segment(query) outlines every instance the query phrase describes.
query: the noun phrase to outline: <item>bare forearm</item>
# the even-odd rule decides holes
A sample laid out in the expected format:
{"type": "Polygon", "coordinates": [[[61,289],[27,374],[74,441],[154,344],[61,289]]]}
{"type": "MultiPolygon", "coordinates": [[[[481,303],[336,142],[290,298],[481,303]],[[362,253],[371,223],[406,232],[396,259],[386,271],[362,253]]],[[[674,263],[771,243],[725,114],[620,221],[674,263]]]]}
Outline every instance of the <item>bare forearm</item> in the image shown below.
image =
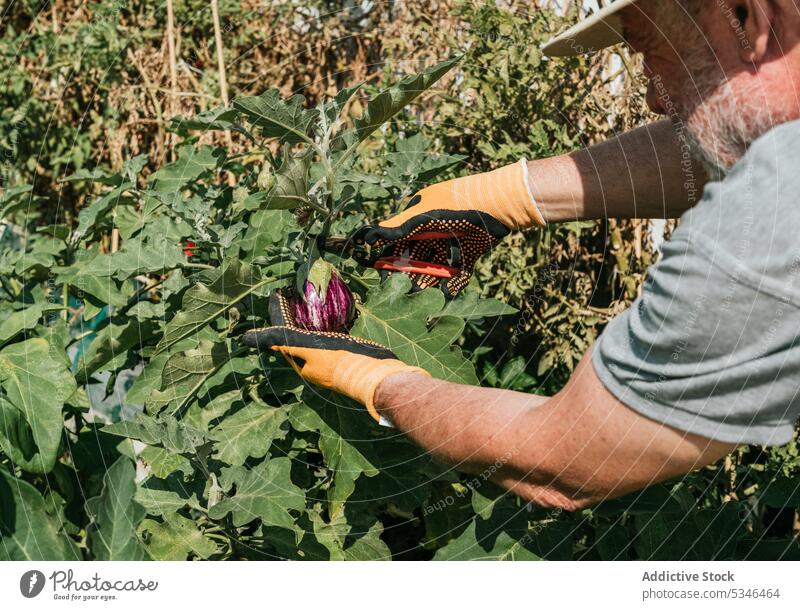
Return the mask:
{"type": "Polygon", "coordinates": [[[676,218],[698,201],[707,178],[700,164],[690,159],[687,148],[680,143],[669,120],[662,121],[624,133],[601,144],[560,156],[530,161],[528,165],[530,186],[534,197],[545,219],[550,222],[605,218],[676,218]]]}
{"type": "Polygon", "coordinates": [[[378,387],[375,398],[376,408],[414,441],[442,460],[455,464],[461,469],[470,472],[478,471],[495,462],[508,452],[507,442],[503,433],[528,411],[543,403],[547,398],[517,392],[450,383],[412,373],[390,376],[378,387]]]}
{"type": "Polygon", "coordinates": [[[540,504],[573,510],[671,478],[713,461],[730,451],[732,446],[676,430],[639,415],[611,396],[597,378],[587,355],[576,370],[567,386],[555,396],[547,398],[509,391],[452,384],[412,373],[395,375],[383,380],[375,395],[377,409],[413,440],[436,457],[470,473],[489,472],[493,481],[516,494],[540,504]]]}

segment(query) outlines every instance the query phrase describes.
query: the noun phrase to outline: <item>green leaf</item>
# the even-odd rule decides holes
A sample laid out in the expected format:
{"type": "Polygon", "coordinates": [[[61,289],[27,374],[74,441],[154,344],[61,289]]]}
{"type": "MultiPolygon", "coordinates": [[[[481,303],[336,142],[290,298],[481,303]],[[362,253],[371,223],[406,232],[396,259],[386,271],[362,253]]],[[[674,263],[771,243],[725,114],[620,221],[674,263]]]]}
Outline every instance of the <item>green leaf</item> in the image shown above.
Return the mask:
{"type": "Polygon", "coordinates": [[[262,209],[281,210],[289,210],[307,204],[309,173],[312,157],[308,151],[295,155],[291,153],[289,147],[284,147],[281,164],[275,173],[275,185],[265,193],[259,193],[258,196],[263,196],[263,200],[258,204],[262,209]]]}
{"type": "Polygon", "coordinates": [[[741,516],[747,514],[750,506],[744,503],[728,502],[718,508],[698,510],[695,515],[695,521],[700,534],[693,545],[691,559],[696,560],[711,561],[734,560],[738,542],[748,536],[747,523],[741,516]]]}
{"type": "Polygon", "coordinates": [[[266,138],[277,138],[286,143],[309,142],[308,132],[319,114],[316,110],[306,110],[304,96],[296,95],[284,101],[278,89],[272,88],[258,96],[240,97],[233,101],[233,107],[243,113],[253,125],[260,128],[262,136],[266,138]]]}
{"type": "Polygon", "coordinates": [[[369,102],[361,117],[355,120],[353,129],[343,133],[341,137],[343,142],[347,142],[347,148],[342,157],[348,156],[357,145],[368,137],[378,128],[433,85],[460,60],[459,56],[439,63],[416,75],[411,75],[402,79],[395,85],[381,92],[369,102]]]}
{"type": "Polygon", "coordinates": [[[100,168],[95,168],[91,170],[84,168],[80,168],[68,177],[63,178],[63,182],[83,182],[81,181],[95,182],[109,186],[119,186],[122,182],[122,177],[118,174],[111,174],[100,168]]]}
{"type": "Polygon", "coordinates": [[[165,351],[181,340],[194,334],[223,314],[232,306],[241,301],[258,289],[268,283],[271,279],[261,279],[258,269],[235,259],[231,259],[226,265],[212,274],[207,284],[197,283],[185,292],[179,313],[165,326],[164,336],[156,347],[155,354],[165,351]]]}
{"type": "Polygon", "coordinates": [[[158,322],[149,320],[142,322],[137,319],[121,316],[112,320],[109,324],[99,331],[86,350],[78,366],[78,379],[84,384],[94,372],[110,369],[110,363],[114,363],[113,369],[122,364],[114,361],[127,358],[131,350],[139,350],[155,336],[159,328],[158,322]]]}
{"type": "Polygon", "coordinates": [[[326,466],[334,472],[334,484],[328,496],[330,504],[329,512],[335,514],[340,510],[344,502],[355,490],[355,482],[362,473],[370,477],[378,474],[373,437],[371,433],[371,421],[362,406],[337,394],[308,388],[303,394],[303,402],[290,408],[290,422],[293,428],[301,432],[314,431],[320,433],[319,446],[325,460],[326,466]]]}
{"type": "Polygon", "coordinates": [[[736,560],[759,561],[800,561],[800,546],[794,540],[787,538],[770,538],[765,537],[757,539],[748,538],[740,542],[737,548],[736,560]]]}
{"type": "Polygon", "coordinates": [[[766,483],[763,491],[760,495],[760,502],[764,505],[777,508],[788,507],[800,507],[800,477],[793,478],[780,478],[766,483]]]}
{"type": "Polygon", "coordinates": [[[637,515],[633,520],[638,533],[633,543],[639,560],[668,561],[673,560],[689,560],[694,558],[693,548],[700,535],[699,530],[692,519],[681,513],[659,513],[637,515]]]}
{"type": "Polygon", "coordinates": [[[155,560],[164,561],[183,561],[191,553],[202,559],[208,559],[217,549],[216,544],[211,540],[205,537],[194,521],[173,513],[167,513],[163,515],[164,521],[160,522],[150,519],[145,519],[139,527],[139,532],[145,541],[145,546],[150,557],[155,560]]]}
{"type": "Polygon", "coordinates": [[[0,324],[0,346],[24,330],[31,329],[37,324],[45,309],[44,305],[39,303],[35,303],[25,307],[25,309],[8,314],[0,324]]]}
{"type": "Polygon", "coordinates": [[[203,386],[214,374],[231,361],[231,355],[225,342],[211,343],[207,341],[200,341],[198,347],[171,355],[163,369],[160,390],[152,392],[145,402],[151,412],[159,411],[168,404],[176,404],[172,412],[179,411],[188,406],[203,386]]]}
{"type": "Polygon", "coordinates": [[[22,196],[32,191],[33,187],[29,184],[5,189],[0,198],[0,220],[4,220],[12,213],[22,208],[31,204],[31,198],[29,197],[19,200],[22,196]]]}
{"type": "Polygon", "coordinates": [[[541,558],[531,550],[531,541],[524,533],[520,536],[515,537],[501,526],[488,526],[486,521],[480,520],[473,520],[467,528],[460,536],[438,551],[435,556],[434,560],[488,560],[501,561],[538,560],[541,558]]]}
{"type": "MultiPolygon", "coordinates": [[[[118,281],[106,274],[99,274],[97,269],[92,267],[92,260],[105,256],[98,253],[98,249],[94,247],[88,250],[79,251],[75,256],[75,260],[72,265],[65,267],[57,267],[52,270],[62,283],[69,284],[74,291],[81,291],[93,297],[102,304],[107,304],[120,307],[127,304],[128,298],[122,290],[118,281]]],[[[77,295],[82,298],[86,295],[77,295]]]]}
{"type": "Polygon", "coordinates": [[[290,510],[302,511],[305,507],[305,491],[293,484],[290,478],[291,462],[290,458],[274,458],[262,463],[250,470],[240,467],[231,468],[231,479],[236,488],[235,494],[225,499],[209,508],[209,516],[213,519],[221,519],[230,512],[235,526],[240,527],[258,518],[265,525],[292,528],[294,523],[294,517],[290,514],[290,510]]]}
{"type": "Polygon", "coordinates": [[[431,476],[425,471],[431,460],[428,453],[402,438],[375,439],[380,443],[380,451],[376,451],[373,465],[379,470],[377,475],[369,477],[361,477],[357,480],[356,489],[350,500],[357,506],[368,503],[376,503],[396,507],[403,511],[412,512],[424,503],[431,493],[431,476]]]}
{"type": "Polygon", "coordinates": [[[170,416],[155,417],[138,414],[135,419],[107,425],[102,429],[106,433],[138,440],[148,445],[162,447],[171,453],[193,453],[199,445],[203,445],[206,441],[203,432],[181,422],[170,416]]]}
{"type": "Polygon", "coordinates": [[[479,298],[479,292],[468,290],[461,296],[448,302],[439,314],[432,315],[430,319],[435,319],[442,316],[453,316],[468,320],[507,315],[519,312],[519,310],[500,301],[492,298],[479,298]]]}
{"type": "Polygon", "coordinates": [[[125,204],[130,202],[129,198],[124,197],[124,193],[135,186],[129,182],[125,182],[103,195],[96,201],[81,210],[78,217],[78,226],[75,231],[75,238],[82,239],[95,230],[98,222],[103,219],[119,204],[125,204]]]}
{"type": "MultiPolygon", "coordinates": [[[[471,500],[472,507],[476,514],[485,520],[491,518],[496,505],[506,503],[509,499],[510,493],[502,489],[491,483],[486,482],[481,486],[472,489],[471,500]]],[[[480,483],[480,478],[474,481],[480,483]]]]}
{"type": "Polygon", "coordinates": [[[200,499],[203,491],[201,480],[199,486],[193,482],[188,484],[183,479],[180,472],[173,472],[163,479],[153,476],[140,483],[135,494],[135,500],[144,506],[149,515],[164,515],[174,513],[186,507],[197,510],[201,510],[200,499]]]}
{"type": "Polygon", "coordinates": [[[440,175],[465,159],[467,157],[460,155],[434,155],[427,152],[430,142],[420,133],[398,140],[394,151],[387,154],[386,159],[388,164],[387,176],[397,187],[402,188],[408,185],[409,179],[415,183],[427,184],[434,180],[440,175]]]}
{"type": "Polygon", "coordinates": [[[609,525],[599,523],[596,528],[595,540],[592,546],[603,561],[616,561],[629,559],[629,556],[631,544],[630,535],[626,527],[617,523],[609,525]]]}
{"type": "Polygon", "coordinates": [[[242,251],[247,254],[247,260],[251,262],[254,257],[263,255],[266,249],[273,247],[286,238],[289,233],[298,229],[295,215],[285,210],[269,210],[265,209],[257,211],[250,215],[247,231],[238,244],[242,251]]]}
{"type": "Polygon", "coordinates": [[[16,443],[22,439],[20,435],[30,434],[33,444],[28,443],[19,465],[29,471],[42,473],[50,471],[55,461],[60,443],[63,425],[62,409],[64,404],[77,389],[77,385],[63,358],[56,358],[47,341],[41,338],[33,338],[5,347],[0,353],[0,385],[5,393],[5,400],[0,405],[0,444],[6,451],[16,453],[23,448],[16,443]]]}
{"type": "Polygon", "coordinates": [[[125,242],[120,250],[111,254],[100,254],[83,266],[82,272],[101,277],[115,277],[121,281],[143,273],[161,273],[166,270],[175,269],[187,261],[182,248],[178,243],[159,235],[145,240],[137,239],[132,239],[125,242]]]}
{"type": "Polygon", "coordinates": [[[462,319],[442,313],[445,303],[444,295],[438,289],[429,289],[413,294],[407,294],[411,287],[410,279],[404,274],[393,274],[383,286],[370,291],[366,303],[357,305],[360,314],[353,327],[352,334],[387,346],[404,362],[423,368],[437,378],[473,385],[479,383],[473,364],[462,355],[460,348],[453,345],[463,334],[464,323],[462,319]],[[436,317],[437,321],[430,330],[425,321],[436,317]]]}
{"type": "Polygon", "coordinates": [[[11,475],[5,468],[0,468],[0,561],[32,561],[81,560],[80,552],[72,540],[60,529],[60,525],[52,515],[53,507],[48,507],[45,500],[32,485],[11,475]]]}
{"type": "Polygon", "coordinates": [[[624,511],[632,515],[648,515],[654,513],[681,513],[686,512],[667,486],[658,484],[616,499],[604,501],[596,506],[592,511],[596,514],[602,516],[615,516],[624,511]]]}
{"type": "Polygon", "coordinates": [[[260,402],[251,402],[237,412],[224,418],[210,433],[210,438],[215,441],[214,457],[224,462],[235,466],[243,464],[248,457],[260,458],[265,456],[273,440],[283,439],[287,432],[283,425],[289,415],[286,407],[273,407],[260,402]]]}
{"type": "Polygon", "coordinates": [[[344,560],[353,561],[364,561],[387,560],[391,559],[391,551],[379,536],[383,533],[383,527],[379,521],[374,521],[370,524],[358,520],[352,524],[347,521],[344,513],[339,513],[329,522],[325,522],[318,514],[312,513],[312,520],[314,532],[317,541],[329,551],[329,560],[338,561],[344,560]]]}
{"type": "Polygon", "coordinates": [[[203,146],[197,149],[191,144],[178,147],[178,160],[164,166],[150,176],[148,180],[156,191],[163,193],[174,193],[179,191],[187,184],[196,180],[204,174],[219,167],[224,159],[224,150],[210,146],[203,146]]]}
{"type": "Polygon", "coordinates": [[[92,517],[92,525],[88,535],[88,542],[94,559],[103,560],[143,560],[147,558],[147,554],[136,530],[145,515],[145,509],[135,500],[136,486],[134,481],[135,467],[132,461],[125,457],[120,457],[107,471],[103,479],[103,488],[100,495],[87,501],[87,511],[92,517]]]}
{"type": "Polygon", "coordinates": [[[198,113],[188,118],[179,116],[174,118],[171,122],[174,128],[178,130],[198,130],[202,131],[213,130],[221,130],[238,132],[246,136],[252,141],[253,137],[247,130],[238,123],[239,112],[235,109],[222,106],[204,112],[198,113]]]}

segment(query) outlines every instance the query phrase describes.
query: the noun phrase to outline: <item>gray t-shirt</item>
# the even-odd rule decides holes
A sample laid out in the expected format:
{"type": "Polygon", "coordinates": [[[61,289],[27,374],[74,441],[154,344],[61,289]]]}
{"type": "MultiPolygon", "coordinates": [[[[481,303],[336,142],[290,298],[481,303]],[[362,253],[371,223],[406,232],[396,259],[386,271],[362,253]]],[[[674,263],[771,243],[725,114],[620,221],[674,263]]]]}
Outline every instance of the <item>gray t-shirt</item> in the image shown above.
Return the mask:
{"type": "Polygon", "coordinates": [[[641,296],[603,331],[594,348],[592,362],[601,381],[620,401],[646,417],[682,430],[725,442],[779,445],[790,441],[800,410],[800,232],[800,121],[780,125],[760,138],[723,181],[707,184],[701,201],[682,216],[681,223],[663,249],[662,258],[650,268],[641,296]]]}

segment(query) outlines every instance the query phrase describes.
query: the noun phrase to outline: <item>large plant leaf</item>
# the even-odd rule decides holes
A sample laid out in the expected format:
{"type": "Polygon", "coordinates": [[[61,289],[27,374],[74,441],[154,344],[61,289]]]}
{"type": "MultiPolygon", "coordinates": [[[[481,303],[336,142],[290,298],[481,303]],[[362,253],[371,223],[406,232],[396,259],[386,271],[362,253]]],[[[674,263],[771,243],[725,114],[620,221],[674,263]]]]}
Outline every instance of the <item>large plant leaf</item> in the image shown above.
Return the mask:
{"type": "Polygon", "coordinates": [[[61,283],[69,284],[74,291],[86,292],[86,295],[77,294],[81,298],[88,295],[94,298],[100,306],[107,304],[120,307],[127,304],[128,299],[119,281],[107,274],[100,274],[90,266],[93,259],[103,256],[98,253],[97,248],[76,252],[74,263],[69,266],[57,267],[52,270],[58,277],[61,283]]]}
{"type": "Polygon", "coordinates": [[[242,467],[235,467],[230,470],[230,480],[235,486],[236,490],[234,495],[225,499],[209,508],[209,516],[213,519],[220,519],[230,512],[235,526],[239,527],[247,524],[258,518],[264,525],[281,527],[292,529],[295,518],[290,514],[290,510],[302,511],[306,505],[304,491],[293,483],[290,478],[291,462],[290,458],[273,458],[249,470],[242,467]]]}
{"type": "Polygon", "coordinates": [[[30,185],[23,185],[6,189],[0,196],[0,220],[6,219],[14,212],[31,204],[31,197],[21,197],[32,191],[33,187],[30,185]]]}
{"type": "Polygon", "coordinates": [[[434,319],[444,316],[453,316],[468,320],[507,315],[519,312],[519,310],[496,299],[490,298],[479,298],[478,291],[466,290],[463,295],[448,302],[444,308],[437,314],[432,315],[430,319],[434,319]]]}
{"type": "Polygon", "coordinates": [[[57,521],[48,511],[44,499],[32,485],[14,477],[4,468],[0,468],[0,561],[31,561],[80,560],[80,553],[74,543],[61,529],[57,521]]]}
{"type": "Polygon", "coordinates": [[[175,193],[179,191],[187,184],[197,179],[205,173],[215,169],[221,165],[224,159],[224,150],[208,146],[196,148],[192,145],[185,145],[178,148],[179,159],[164,166],[149,177],[149,181],[155,190],[164,193],[175,193]]]}
{"type": "Polygon", "coordinates": [[[249,132],[238,123],[239,113],[236,109],[222,106],[207,111],[196,114],[190,117],[175,117],[172,121],[173,126],[179,130],[199,130],[203,131],[212,130],[219,130],[234,131],[243,134],[252,141],[253,137],[249,132]]]}
{"type": "Polygon", "coordinates": [[[200,499],[203,491],[203,482],[201,478],[196,480],[199,485],[194,482],[190,483],[185,482],[180,471],[170,472],[164,479],[152,476],[139,484],[134,499],[143,506],[149,515],[156,515],[163,516],[169,514],[173,514],[186,507],[197,510],[201,509],[200,499]]]}
{"type": "Polygon", "coordinates": [[[133,462],[126,457],[120,457],[107,471],[103,479],[103,488],[100,496],[87,500],[87,510],[92,517],[92,526],[88,536],[89,546],[95,559],[104,560],[142,560],[148,557],[143,545],[137,534],[137,528],[145,515],[145,509],[135,500],[136,486],[134,481],[135,469],[133,462]]]}
{"type": "Polygon", "coordinates": [[[260,128],[263,136],[267,138],[278,138],[287,143],[297,143],[309,140],[308,133],[319,113],[315,110],[308,110],[304,109],[305,99],[300,95],[296,95],[286,100],[280,95],[280,90],[272,88],[257,96],[239,97],[233,101],[233,107],[244,114],[253,125],[260,128]]]}
{"type": "Polygon", "coordinates": [[[152,320],[140,321],[138,319],[121,316],[112,320],[109,324],[99,331],[88,347],[79,363],[77,377],[81,383],[85,383],[93,373],[121,366],[131,350],[139,350],[155,336],[159,328],[157,322],[152,320]]]}
{"type": "Polygon", "coordinates": [[[320,433],[319,446],[325,459],[326,466],[334,472],[334,483],[328,495],[329,510],[333,515],[340,510],[344,502],[355,490],[355,482],[361,475],[374,476],[378,474],[373,438],[369,417],[360,405],[339,395],[316,389],[306,389],[303,394],[303,402],[292,407],[290,411],[290,424],[298,431],[312,431],[320,433]]]}
{"type": "Polygon", "coordinates": [[[349,523],[344,514],[340,512],[329,522],[324,521],[318,514],[312,513],[313,530],[316,540],[329,551],[328,560],[370,561],[391,559],[391,552],[389,548],[380,537],[383,527],[379,521],[375,520],[370,524],[362,519],[358,519],[353,523],[349,523]]]}
{"type": "Polygon", "coordinates": [[[764,489],[760,494],[760,500],[764,505],[778,508],[787,507],[800,507],[800,477],[792,478],[781,478],[771,481],[764,485],[764,489]]]}
{"type": "Polygon", "coordinates": [[[99,222],[112,212],[117,205],[127,205],[133,201],[123,195],[135,185],[130,182],[124,182],[115,188],[109,191],[92,203],[81,210],[78,217],[78,225],[74,234],[74,239],[80,240],[91,234],[98,227],[99,222]]]}
{"type": "Polygon", "coordinates": [[[172,354],[163,368],[160,390],[151,392],[145,403],[151,412],[158,412],[165,406],[171,404],[176,405],[174,411],[181,410],[190,404],[192,400],[212,376],[226,365],[232,362],[231,355],[225,342],[212,343],[207,341],[201,341],[196,348],[172,354]]]}
{"type": "Polygon", "coordinates": [[[312,156],[308,151],[296,155],[292,154],[289,147],[285,145],[281,165],[275,173],[275,185],[265,193],[258,193],[259,196],[263,195],[263,200],[259,202],[259,208],[277,210],[284,209],[293,209],[306,204],[309,187],[308,182],[312,156]]]}
{"type": "Polygon", "coordinates": [[[541,556],[534,551],[534,531],[528,529],[520,514],[504,513],[500,515],[496,514],[490,521],[476,517],[460,535],[438,551],[435,556],[434,560],[489,560],[502,561],[539,560],[541,556]]]}
{"type": "Polygon", "coordinates": [[[248,457],[260,458],[266,455],[272,441],[285,438],[287,431],[283,425],[288,416],[288,409],[284,407],[274,407],[261,402],[253,401],[232,415],[228,416],[210,432],[210,438],[215,441],[214,457],[230,465],[242,465],[248,457]]]}
{"type": "Polygon", "coordinates": [[[47,341],[41,338],[32,338],[20,343],[9,345],[0,352],[0,385],[5,393],[5,399],[0,407],[0,442],[7,451],[16,453],[21,459],[19,466],[34,472],[48,472],[54,464],[61,438],[63,424],[62,407],[78,387],[74,378],[70,373],[64,359],[55,357],[47,341]],[[17,444],[24,441],[28,433],[33,442],[21,447],[17,444]]]}
{"type": "Polygon", "coordinates": [[[100,277],[115,277],[120,280],[124,280],[136,275],[144,273],[157,273],[176,268],[186,262],[186,258],[179,243],[168,239],[163,234],[143,240],[137,238],[126,241],[121,249],[115,253],[98,255],[82,267],[82,272],[100,277]]]}
{"type": "Polygon", "coordinates": [[[464,155],[450,155],[446,154],[434,155],[428,152],[430,142],[420,133],[398,140],[395,146],[395,151],[388,153],[386,159],[388,164],[387,173],[387,178],[397,186],[403,188],[411,181],[411,186],[418,186],[427,184],[433,181],[440,175],[465,159],[464,155]]]}
{"type": "Polygon", "coordinates": [[[156,347],[155,354],[167,350],[181,340],[194,334],[223,314],[231,307],[268,283],[270,279],[262,279],[257,268],[243,263],[237,259],[230,259],[223,268],[215,272],[208,283],[198,283],[187,290],[183,297],[180,311],[166,326],[163,338],[156,347]]]}
{"type": "Polygon", "coordinates": [[[341,159],[348,157],[357,146],[377,129],[434,84],[459,61],[461,57],[455,57],[439,63],[426,69],[419,74],[407,76],[391,87],[383,91],[369,101],[362,115],[354,121],[354,128],[342,133],[333,146],[345,147],[341,159]]]}
{"type": "Polygon", "coordinates": [[[106,433],[138,440],[148,445],[162,447],[171,453],[192,453],[199,446],[206,442],[205,435],[200,431],[177,420],[173,417],[169,416],[154,417],[138,414],[135,419],[105,426],[102,430],[106,433]]]}
{"type": "Polygon", "coordinates": [[[45,309],[44,305],[39,303],[35,303],[25,307],[25,309],[8,314],[0,323],[0,346],[15,336],[22,331],[33,328],[41,317],[45,309]]]}
{"type": "Polygon", "coordinates": [[[407,294],[411,287],[410,279],[405,274],[393,274],[384,285],[371,291],[365,304],[358,305],[359,314],[351,334],[386,345],[402,360],[425,369],[437,378],[468,384],[477,384],[478,380],[472,363],[463,356],[460,349],[453,345],[462,335],[464,328],[464,319],[442,313],[445,303],[444,295],[438,289],[429,289],[413,294],[407,294]],[[425,321],[434,316],[438,319],[430,330],[425,321]]]}
{"type": "Polygon", "coordinates": [[[208,559],[217,549],[216,544],[204,535],[195,522],[175,513],[164,513],[162,523],[151,519],[145,519],[139,527],[139,532],[145,540],[145,545],[148,553],[152,559],[162,561],[183,561],[191,553],[202,559],[208,559]]]}

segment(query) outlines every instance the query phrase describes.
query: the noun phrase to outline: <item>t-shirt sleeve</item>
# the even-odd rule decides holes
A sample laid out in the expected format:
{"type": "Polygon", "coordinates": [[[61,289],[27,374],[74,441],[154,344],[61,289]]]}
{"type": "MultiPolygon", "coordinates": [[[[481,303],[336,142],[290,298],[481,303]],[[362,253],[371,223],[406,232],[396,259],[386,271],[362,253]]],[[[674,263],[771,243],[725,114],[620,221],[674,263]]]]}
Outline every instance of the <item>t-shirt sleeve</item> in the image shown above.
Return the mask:
{"type": "Polygon", "coordinates": [[[781,181],[781,164],[773,146],[761,146],[726,181],[708,187],[703,199],[683,221],[663,250],[661,260],[650,268],[641,296],[624,312],[608,325],[595,345],[591,361],[602,383],[623,403],[646,417],[684,431],[725,442],[779,445],[791,440],[800,409],[800,290],[800,237],[800,213],[793,194],[798,193],[796,177],[781,181]]]}

